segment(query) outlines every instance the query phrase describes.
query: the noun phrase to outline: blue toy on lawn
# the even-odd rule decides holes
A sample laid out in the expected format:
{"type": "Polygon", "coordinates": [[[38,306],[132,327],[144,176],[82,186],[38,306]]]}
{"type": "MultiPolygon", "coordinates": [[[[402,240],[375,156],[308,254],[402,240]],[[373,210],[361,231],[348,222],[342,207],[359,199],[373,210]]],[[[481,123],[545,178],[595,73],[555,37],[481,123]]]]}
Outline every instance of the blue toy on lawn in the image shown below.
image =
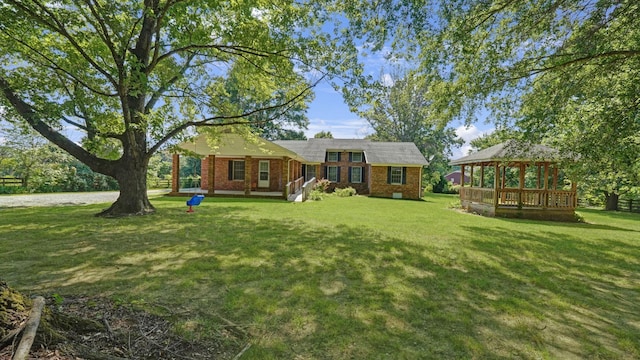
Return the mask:
{"type": "Polygon", "coordinates": [[[197,194],[199,195],[195,195],[190,199],[186,201],[186,205],[190,207],[189,208],[186,212],[190,213],[194,212],[193,207],[194,206],[200,205],[205,196],[201,194],[197,194]]]}

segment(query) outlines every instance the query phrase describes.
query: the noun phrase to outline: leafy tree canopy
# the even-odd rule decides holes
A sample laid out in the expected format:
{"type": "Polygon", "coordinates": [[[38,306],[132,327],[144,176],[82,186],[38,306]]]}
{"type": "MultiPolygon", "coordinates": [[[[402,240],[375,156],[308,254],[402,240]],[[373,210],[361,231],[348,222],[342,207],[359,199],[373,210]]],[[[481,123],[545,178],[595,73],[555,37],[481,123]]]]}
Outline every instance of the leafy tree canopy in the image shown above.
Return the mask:
{"type": "Polygon", "coordinates": [[[6,0],[0,6],[0,103],[13,117],[28,124],[47,139],[96,171],[116,179],[120,188],[120,198],[103,214],[112,216],[149,213],[154,211],[146,195],[146,172],[151,155],[189,129],[240,123],[264,122],[279,118],[290,109],[301,111],[314,83],[326,76],[340,74],[348,84],[363,72],[357,62],[355,40],[377,49],[384,38],[384,27],[377,26],[378,5],[368,3],[321,1],[248,1],[216,2],[201,0],[88,1],[6,0]],[[70,133],[80,134],[81,141],[65,134],[70,133]],[[344,22],[349,25],[326,29],[344,22]]]}
{"type": "Polygon", "coordinates": [[[413,142],[430,162],[427,173],[433,178],[435,182],[439,182],[442,175],[448,171],[448,157],[453,146],[461,145],[461,140],[457,136],[454,129],[433,114],[431,104],[427,92],[428,88],[424,83],[422,78],[413,72],[405,71],[386,78],[386,82],[377,87],[369,89],[371,98],[376,99],[369,105],[364,104],[358,108],[358,112],[370,125],[374,131],[368,138],[379,141],[390,141],[413,142]]]}
{"type": "Polygon", "coordinates": [[[331,132],[329,131],[320,131],[314,135],[314,138],[324,138],[333,139],[333,136],[331,132]]]}
{"type": "Polygon", "coordinates": [[[475,0],[461,0],[445,1],[405,1],[401,6],[409,16],[404,27],[400,22],[395,35],[392,56],[409,55],[409,61],[417,66],[429,89],[432,111],[444,121],[463,119],[468,123],[473,122],[478,109],[491,109],[493,119],[499,127],[518,129],[529,139],[548,143],[562,151],[572,151],[579,154],[583,180],[596,179],[605,186],[607,193],[618,193],[638,182],[638,154],[640,150],[640,128],[638,80],[640,60],[640,3],[634,0],[487,1],[475,0]]]}

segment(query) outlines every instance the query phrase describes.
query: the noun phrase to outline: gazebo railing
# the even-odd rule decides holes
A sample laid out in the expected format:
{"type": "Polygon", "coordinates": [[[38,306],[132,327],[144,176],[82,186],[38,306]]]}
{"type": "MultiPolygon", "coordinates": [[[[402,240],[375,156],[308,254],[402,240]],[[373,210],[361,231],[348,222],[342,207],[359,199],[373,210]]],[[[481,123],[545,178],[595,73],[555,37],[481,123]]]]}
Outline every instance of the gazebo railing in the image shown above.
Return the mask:
{"type": "Polygon", "coordinates": [[[463,200],[480,203],[492,205],[494,204],[494,197],[495,191],[492,189],[483,188],[465,187],[461,187],[460,190],[461,200],[463,200]]]}
{"type": "MultiPolygon", "coordinates": [[[[516,206],[542,208],[571,209],[576,207],[577,197],[575,191],[534,189],[498,189],[498,206],[516,206]]],[[[468,201],[490,205],[494,205],[495,189],[467,187],[460,188],[461,200],[468,201]]]]}

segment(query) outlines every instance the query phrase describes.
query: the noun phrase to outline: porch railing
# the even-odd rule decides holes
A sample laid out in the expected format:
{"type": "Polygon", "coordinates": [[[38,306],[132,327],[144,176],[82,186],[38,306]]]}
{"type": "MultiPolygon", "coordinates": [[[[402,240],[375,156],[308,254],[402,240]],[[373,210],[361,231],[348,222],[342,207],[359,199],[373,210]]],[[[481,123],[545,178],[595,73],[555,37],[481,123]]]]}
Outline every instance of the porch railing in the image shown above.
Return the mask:
{"type": "Polygon", "coordinates": [[[287,190],[287,196],[288,196],[295,193],[302,188],[302,186],[304,183],[304,177],[301,177],[293,181],[286,184],[287,190]]]}
{"type": "Polygon", "coordinates": [[[302,185],[302,200],[303,202],[307,200],[313,188],[317,181],[315,177],[313,177],[313,178],[306,182],[302,185]]]}
{"type": "MultiPolygon", "coordinates": [[[[545,208],[568,209],[572,209],[576,207],[577,196],[574,191],[536,189],[499,189],[497,194],[498,206],[515,206],[545,208]]],[[[461,200],[469,201],[483,204],[494,205],[495,189],[463,187],[460,191],[461,200]]]]}

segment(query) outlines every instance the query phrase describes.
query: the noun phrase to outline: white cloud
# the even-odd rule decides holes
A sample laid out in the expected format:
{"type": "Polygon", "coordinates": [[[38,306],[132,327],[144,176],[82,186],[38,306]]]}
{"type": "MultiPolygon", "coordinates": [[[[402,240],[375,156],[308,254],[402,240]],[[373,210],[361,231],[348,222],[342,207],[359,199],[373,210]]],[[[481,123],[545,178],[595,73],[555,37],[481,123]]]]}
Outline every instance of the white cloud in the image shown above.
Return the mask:
{"type": "Polygon", "coordinates": [[[339,139],[347,139],[362,138],[371,133],[371,129],[367,121],[363,119],[356,119],[332,120],[317,118],[312,118],[309,127],[305,132],[306,138],[313,138],[314,135],[322,131],[330,131],[334,138],[339,139]]]}
{"type": "Polygon", "coordinates": [[[382,75],[381,80],[381,84],[386,87],[391,87],[393,86],[395,82],[391,74],[386,73],[382,75]]]}
{"type": "Polygon", "coordinates": [[[465,143],[460,147],[456,149],[453,149],[453,159],[455,159],[468,155],[471,148],[470,141],[482,136],[488,134],[492,133],[495,129],[494,128],[486,129],[481,129],[472,124],[468,126],[463,125],[459,126],[456,130],[456,135],[464,140],[465,143]]]}

